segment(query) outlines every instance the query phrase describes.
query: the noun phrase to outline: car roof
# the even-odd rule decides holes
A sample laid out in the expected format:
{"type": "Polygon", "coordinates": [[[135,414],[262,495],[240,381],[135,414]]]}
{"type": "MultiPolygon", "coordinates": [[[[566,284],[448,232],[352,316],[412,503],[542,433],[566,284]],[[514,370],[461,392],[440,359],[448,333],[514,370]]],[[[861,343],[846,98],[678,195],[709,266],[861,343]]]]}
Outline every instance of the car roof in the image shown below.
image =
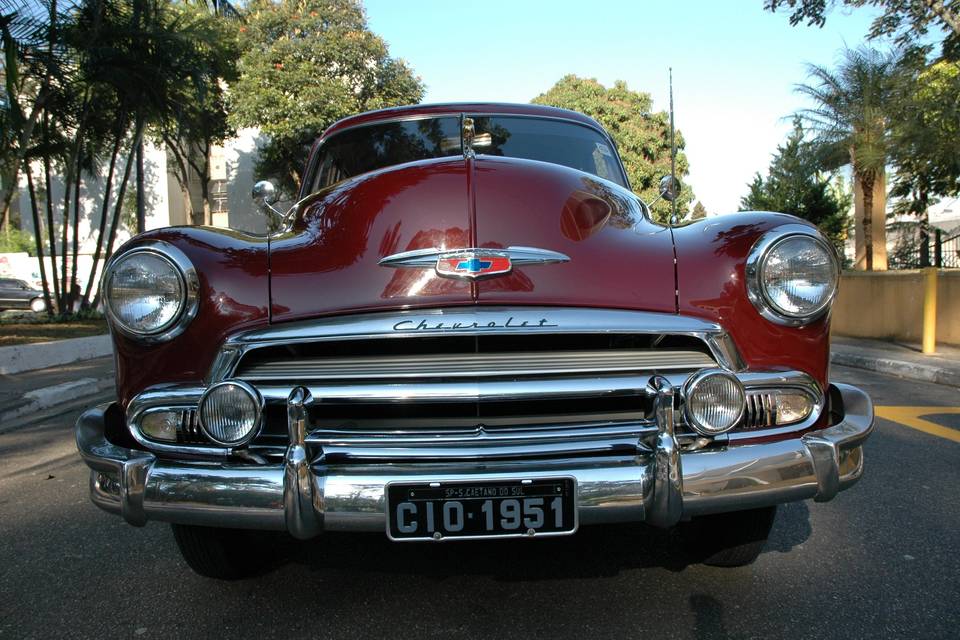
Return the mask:
{"type": "Polygon", "coordinates": [[[467,102],[450,102],[452,103],[421,104],[387,108],[358,114],[340,120],[329,127],[322,135],[320,141],[335,133],[360,125],[392,120],[434,115],[467,113],[474,114],[502,114],[558,118],[574,121],[604,131],[602,127],[592,118],[576,111],[541,105],[517,103],[467,102]]]}

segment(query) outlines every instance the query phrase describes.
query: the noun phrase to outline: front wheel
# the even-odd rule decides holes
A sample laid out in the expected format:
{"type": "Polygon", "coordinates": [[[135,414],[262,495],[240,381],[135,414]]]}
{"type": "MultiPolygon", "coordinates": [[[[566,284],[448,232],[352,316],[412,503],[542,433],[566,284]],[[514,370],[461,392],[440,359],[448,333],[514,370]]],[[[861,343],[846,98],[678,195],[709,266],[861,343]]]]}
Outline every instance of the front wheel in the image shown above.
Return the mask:
{"type": "Polygon", "coordinates": [[[42,312],[46,310],[46,304],[42,298],[34,298],[30,303],[30,308],[32,312],[38,313],[42,312]]]}
{"type": "Polygon", "coordinates": [[[775,518],[777,506],[702,516],[680,524],[680,532],[688,553],[704,564],[723,567],[733,567],[746,565],[755,561],[761,552],[767,540],[775,518]]]}
{"type": "Polygon", "coordinates": [[[175,540],[184,559],[193,571],[202,576],[224,580],[233,580],[255,575],[263,571],[271,562],[274,556],[275,545],[270,544],[277,537],[269,533],[256,531],[217,528],[172,524],[172,528],[175,540]]]}

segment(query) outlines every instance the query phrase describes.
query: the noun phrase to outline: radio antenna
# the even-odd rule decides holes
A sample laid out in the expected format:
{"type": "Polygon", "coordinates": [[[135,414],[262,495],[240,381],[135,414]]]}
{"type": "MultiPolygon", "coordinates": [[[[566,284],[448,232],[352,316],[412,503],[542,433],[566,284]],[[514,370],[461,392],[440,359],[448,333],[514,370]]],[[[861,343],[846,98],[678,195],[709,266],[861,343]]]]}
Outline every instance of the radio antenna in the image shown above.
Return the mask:
{"type": "MultiPolygon", "coordinates": [[[[670,132],[671,158],[671,188],[676,189],[678,184],[676,178],[676,149],[675,138],[674,115],[674,108],[672,82],[672,66],[669,69],[669,98],[670,132]]],[[[672,224],[677,224],[677,199],[680,193],[676,193],[671,203],[672,208],[671,221],[672,224]]]]}

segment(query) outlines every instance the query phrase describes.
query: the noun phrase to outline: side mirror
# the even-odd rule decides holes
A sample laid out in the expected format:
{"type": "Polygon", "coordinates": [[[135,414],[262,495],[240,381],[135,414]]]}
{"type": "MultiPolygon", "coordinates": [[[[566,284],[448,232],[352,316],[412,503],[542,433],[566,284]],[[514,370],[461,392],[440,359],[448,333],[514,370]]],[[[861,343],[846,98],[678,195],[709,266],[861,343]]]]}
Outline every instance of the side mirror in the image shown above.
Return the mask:
{"type": "Polygon", "coordinates": [[[269,181],[263,180],[258,182],[253,186],[252,193],[252,197],[257,206],[261,208],[268,207],[272,209],[271,205],[277,202],[278,198],[275,186],[269,181]]]}
{"type": "Polygon", "coordinates": [[[659,195],[665,200],[672,202],[678,197],[681,190],[680,182],[672,176],[667,175],[662,177],[659,183],[659,195]]]}

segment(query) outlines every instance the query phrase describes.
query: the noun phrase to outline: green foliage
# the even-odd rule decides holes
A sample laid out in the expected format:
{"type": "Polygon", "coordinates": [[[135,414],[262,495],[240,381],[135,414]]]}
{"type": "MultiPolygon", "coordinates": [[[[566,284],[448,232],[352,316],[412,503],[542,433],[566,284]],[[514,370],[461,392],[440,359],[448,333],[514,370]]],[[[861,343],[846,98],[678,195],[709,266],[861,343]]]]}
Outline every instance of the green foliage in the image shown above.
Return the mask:
{"type": "Polygon", "coordinates": [[[874,185],[884,175],[890,152],[891,125],[889,115],[895,92],[898,60],[894,55],[863,47],[856,49],[845,49],[838,66],[834,71],[818,65],[807,65],[812,83],[797,86],[797,91],[813,100],[814,106],[798,113],[814,134],[813,141],[822,166],[831,169],[850,164],[854,179],[864,193],[862,211],[858,211],[864,233],[865,269],[873,270],[873,220],[875,211],[886,211],[885,196],[874,199],[874,185]]]}
{"type": "Polygon", "coordinates": [[[899,198],[896,212],[924,214],[934,196],[953,197],[960,193],[960,62],[940,61],[930,66],[917,69],[905,68],[891,111],[892,129],[891,161],[897,171],[890,194],[899,198]]]}
{"type": "Polygon", "coordinates": [[[424,86],[403,61],[390,57],[386,43],[369,30],[362,7],[354,0],[253,0],[248,7],[239,37],[243,51],[240,61],[240,79],[230,88],[231,123],[237,127],[259,127],[270,139],[261,152],[256,171],[259,177],[273,179],[288,196],[298,188],[308,148],[324,129],[342,117],[367,110],[420,102],[424,86]]]}
{"type": "Polygon", "coordinates": [[[702,219],[707,217],[707,211],[703,204],[698,200],[695,205],[691,213],[690,220],[697,220],[702,219]]]}
{"type": "MultiPolygon", "coordinates": [[[[670,173],[670,149],[669,116],[665,111],[653,112],[650,94],[630,90],[625,82],[617,81],[612,88],[607,89],[596,80],[567,75],[560,80],[549,90],[533,99],[533,103],[565,108],[583,113],[597,120],[612,136],[625,167],[633,190],[646,202],[652,202],[658,197],[658,185],[661,177],[670,173]]],[[[681,151],[685,145],[679,129],[676,133],[677,154],[676,163],[677,177],[682,179],[688,172],[688,160],[681,151]]],[[[684,184],[678,200],[678,217],[682,219],[687,213],[693,194],[690,186],[684,184]]],[[[662,222],[668,221],[671,213],[671,203],[661,200],[652,207],[653,217],[662,222]]]]}
{"type": "Polygon", "coordinates": [[[944,56],[955,59],[960,51],[960,0],[764,0],[764,9],[773,12],[784,9],[790,12],[790,24],[794,26],[802,22],[808,25],[821,27],[825,24],[827,14],[834,5],[840,4],[847,8],[873,7],[882,10],[872,22],[868,38],[873,39],[883,37],[892,38],[899,49],[926,48],[925,43],[931,41],[931,30],[943,36],[942,48],[944,56]]]}
{"type": "Polygon", "coordinates": [[[33,235],[27,232],[12,226],[8,226],[4,230],[0,231],[0,253],[16,253],[25,252],[35,256],[36,253],[36,247],[33,235]]]}
{"type": "Polygon", "coordinates": [[[820,160],[813,145],[806,141],[802,123],[799,118],[795,118],[793,130],[784,144],[778,146],[765,178],[758,173],[749,185],[749,193],[741,199],[741,210],[762,210],[783,212],[798,216],[815,224],[835,244],[842,255],[842,247],[847,235],[851,197],[843,191],[842,183],[833,183],[830,176],[820,172],[820,160]]]}

